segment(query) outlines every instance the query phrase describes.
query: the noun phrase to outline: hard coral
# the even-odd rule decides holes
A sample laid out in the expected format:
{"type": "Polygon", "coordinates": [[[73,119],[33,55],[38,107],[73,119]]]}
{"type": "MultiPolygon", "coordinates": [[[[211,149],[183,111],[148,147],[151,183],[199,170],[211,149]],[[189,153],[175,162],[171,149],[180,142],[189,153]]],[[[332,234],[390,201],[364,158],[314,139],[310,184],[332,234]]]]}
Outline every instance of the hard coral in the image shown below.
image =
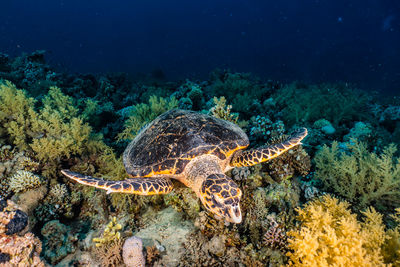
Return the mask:
{"type": "Polygon", "coordinates": [[[281,121],[272,122],[270,118],[258,115],[258,116],[252,118],[252,123],[253,125],[250,130],[250,138],[259,139],[264,140],[262,141],[268,140],[272,138],[276,138],[282,135],[285,130],[285,128],[283,122],[281,121]]]}
{"type": "Polygon", "coordinates": [[[269,226],[263,237],[263,242],[265,246],[275,249],[285,250],[287,245],[287,238],[286,231],[283,225],[278,223],[275,219],[271,218],[268,222],[269,226]]]}
{"type": "Polygon", "coordinates": [[[364,217],[362,221],[357,221],[356,215],[351,213],[347,202],[340,202],[336,199],[326,194],[322,198],[309,202],[303,209],[297,208],[298,216],[297,218],[300,222],[300,229],[288,231],[289,241],[289,250],[288,255],[290,259],[289,265],[296,266],[384,266],[383,257],[381,251],[381,247],[386,240],[384,226],[382,222],[382,216],[373,209],[369,209],[363,213],[364,217]]]}
{"type": "Polygon", "coordinates": [[[325,146],[318,152],[315,158],[316,166],[315,178],[321,179],[324,184],[325,189],[331,190],[360,208],[364,208],[369,205],[374,204],[376,208],[389,207],[395,207],[400,205],[400,159],[393,156],[396,151],[396,147],[392,144],[385,148],[382,154],[378,155],[367,150],[366,144],[355,140],[347,146],[350,153],[340,152],[338,142],[333,142],[331,147],[325,146]]]}
{"type": "Polygon", "coordinates": [[[43,182],[41,178],[38,176],[30,172],[26,171],[17,171],[9,180],[9,189],[17,193],[18,192],[25,191],[31,189],[37,188],[41,186],[43,182]]]}

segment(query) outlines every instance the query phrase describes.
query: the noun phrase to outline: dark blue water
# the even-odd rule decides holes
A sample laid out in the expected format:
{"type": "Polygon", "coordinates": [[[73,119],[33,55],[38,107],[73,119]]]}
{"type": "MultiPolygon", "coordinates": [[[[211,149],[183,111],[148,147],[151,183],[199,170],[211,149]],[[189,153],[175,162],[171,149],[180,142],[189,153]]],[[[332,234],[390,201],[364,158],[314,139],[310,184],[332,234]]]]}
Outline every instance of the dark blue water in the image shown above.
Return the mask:
{"type": "Polygon", "coordinates": [[[72,72],[113,72],[144,73],[159,69],[163,70],[168,79],[204,78],[215,68],[229,68],[234,71],[252,72],[264,78],[284,81],[299,80],[310,82],[344,81],[357,84],[361,88],[397,93],[400,87],[400,1],[395,0],[317,1],[278,0],[274,1],[228,1],[148,0],[144,1],[100,0],[40,0],[34,1],[0,0],[0,51],[13,56],[39,49],[47,50],[51,63],[72,72]]]}

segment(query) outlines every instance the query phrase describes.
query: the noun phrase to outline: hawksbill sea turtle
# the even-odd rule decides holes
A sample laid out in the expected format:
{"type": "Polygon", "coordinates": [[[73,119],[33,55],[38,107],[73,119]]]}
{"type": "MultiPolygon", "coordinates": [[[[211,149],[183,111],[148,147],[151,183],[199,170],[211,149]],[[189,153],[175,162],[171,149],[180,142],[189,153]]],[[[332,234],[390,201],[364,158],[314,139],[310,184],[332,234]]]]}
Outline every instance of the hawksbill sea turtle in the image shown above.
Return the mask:
{"type": "Polygon", "coordinates": [[[200,199],[206,209],[229,222],[239,223],[243,220],[239,204],[242,192],[236,183],[224,173],[236,167],[251,166],[274,158],[300,144],[302,139],[307,135],[307,129],[301,128],[281,143],[255,149],[245,150],[249,145],[249,139],[243,130],[238,126],[230,122],[207,115],[191,111],[175,109],[163,113],[138,133],[125,150],[123,156],[123,162],[127,172],[130,177],[121,181],[109,181],[84,175],[68,170],[61,170],[64,175],[82,184],[104,189],[109,193],[115,192],[145,195],[166,194],[172,191],[173,185],[170,179],[176,179],[194,191],[200,199]]]}

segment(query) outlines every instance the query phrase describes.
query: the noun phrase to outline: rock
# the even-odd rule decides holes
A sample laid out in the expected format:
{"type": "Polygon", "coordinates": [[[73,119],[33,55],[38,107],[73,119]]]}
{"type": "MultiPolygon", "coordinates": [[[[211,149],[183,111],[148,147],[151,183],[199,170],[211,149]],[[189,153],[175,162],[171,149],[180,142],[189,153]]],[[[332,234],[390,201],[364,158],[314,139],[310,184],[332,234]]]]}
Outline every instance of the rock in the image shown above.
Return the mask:
{"type": "Polygon", "coordinates": [[[157,242],[165,248],[161,261],[164,266],[177,266],[179,263],[179,259],[184,252],[183,244],[188,242],[187,237],[195,228],[193,222],[182,219],[182,214],[176,211],[171,207],[169,207],[156,213],[150,208],[142,217],[144,221],[145,225],[140,231],[135,234],[135,236],[141,238],[145,247],[150,246],[156,246],[157,242]]]}
{"type": "Polygon", "coordinates": [[[225,253],[225,237],[223,236],[214,236],[208,243],[208,248],[209,252],[219,257],[222,257],[225,253]]]}
{"type": "Polygon", "coordinates": [[[7,235],[11,235],[17,233],[21,231],[27,226],[28,222],[28,215],[20,210],[16,210],[14,216],[6,226],[6,233],[7,235]]]}

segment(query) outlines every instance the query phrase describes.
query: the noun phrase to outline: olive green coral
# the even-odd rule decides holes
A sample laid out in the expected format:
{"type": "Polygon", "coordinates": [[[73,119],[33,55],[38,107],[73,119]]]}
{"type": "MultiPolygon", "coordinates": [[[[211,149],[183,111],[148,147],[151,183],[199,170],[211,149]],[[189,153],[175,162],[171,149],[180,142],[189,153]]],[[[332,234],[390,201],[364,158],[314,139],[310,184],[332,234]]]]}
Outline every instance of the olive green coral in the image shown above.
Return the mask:
{"type": "Polygon", "coordinates": [[[22,150],[30,150],[34,152],[36,157],[42,161],[56,161],[63,157],[69,157],[73,154],[80,154],[87,148],[90,143],[91,137],[91,127],[78,116],[78,109],[74,107],[74,102],[72,98],[63,94],[59,88],[55,87],[50,87],[48,94],[44,97],[39,109],[35,109],[35,100],[27,96],[25,91],[17,89],[14,85],[7,81],[0,81],[0,120],[2,127],[0,127],[0,135],[7,138],[15,145],[22,150]]]}
{"type": "Polygon", "coordinates": [[[330,190],[361,208],[374,204],[376,208],[389,207],[396,207],[400,205],[400,159],[393,156],[396,151],[396,147],[392,144],[386,147],[380,155],[368,151],[366,144],[355,140],[347,145],[349,153],[340,151],[338,142],[333,142],[331,147],[325,146],[319,151],[315,157],[316,168],[315,177],[319,179],[324,183],[325,189],[330,190]]]}
{"type": "Polygon", "coordinates": [[[143,103],[138,104],[134,106],[129,117],[125,123],[125,128],[121,134],[119,134],[118,139],[119,141],[124,140],[131,140],[137,135],[140,130],[145,124],[150,122],[163,113],[171,109],[178,107],[178,101],[173,97],[169,99],[164,98],[153,95],[154,96],[150,96],[149,104],[143,103]]]}

